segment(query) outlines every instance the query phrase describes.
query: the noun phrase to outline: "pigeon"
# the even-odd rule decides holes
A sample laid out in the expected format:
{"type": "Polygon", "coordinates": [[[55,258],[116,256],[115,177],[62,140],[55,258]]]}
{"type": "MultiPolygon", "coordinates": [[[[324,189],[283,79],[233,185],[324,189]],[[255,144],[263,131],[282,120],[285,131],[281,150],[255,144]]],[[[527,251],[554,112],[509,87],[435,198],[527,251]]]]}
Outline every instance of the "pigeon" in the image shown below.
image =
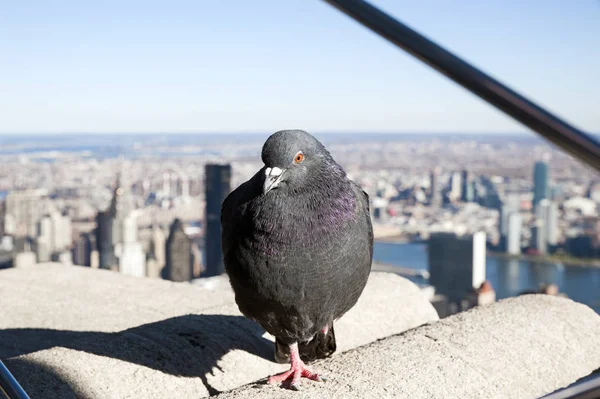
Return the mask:
{"type": "Polygon", "coordinates": [[[333,323],[353,307],[361,296],[370,274],[373,254],[373,232],[370,215],[368,195],[355,183],[349,179],[343,169],[320,142],[307,132],[300,130],[283,130],[270,135],[262,149],[263,167],[251,178],[229,194],[223,202],[221,211],[222,243],[225,270],[229,277],[237,305],[244,316],[257,322],[276,339],[275,361],[292,363],[289,370],[269,378],[268,383],[286,384],[290,389],[299,390],[301,377],[317,381],[326,380],[304,363],[331,355],[337,349],[333,323]]]}

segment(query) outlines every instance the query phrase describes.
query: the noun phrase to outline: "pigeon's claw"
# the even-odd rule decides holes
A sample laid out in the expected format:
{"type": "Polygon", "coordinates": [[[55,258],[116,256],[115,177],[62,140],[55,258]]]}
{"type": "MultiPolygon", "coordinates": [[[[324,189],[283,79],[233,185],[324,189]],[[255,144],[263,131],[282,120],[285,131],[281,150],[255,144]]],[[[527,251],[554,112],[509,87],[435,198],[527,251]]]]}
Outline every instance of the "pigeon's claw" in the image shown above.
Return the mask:
{"type": "Polygon", "coordinates": [[[303,363],[300,365],[295,367],[293,366],[287,371],[283,373],[269,377],[268,382],[270,384],[274,384],[286,382],[289,382],[289,388],[295,390],[299,390],[300,386],[300,382],[302,377],[307,378],[311,380],[320,382],[324,380],[320,376],[309,368],[303,363]]]}
{"type": "Polygon", "coordinates": [[[268,384],[273,384],[280,383],[286,381],[292,377],[295,370],[291,369],[281,374],[280,374],[272,376],[268,378],[268,384]]]}
{"type": "Polygon", "coordinates": [[[300,386],[297,385],[293,383],[291,383],[289,387],[291,390],[295,391],[299,391],[301,390],[300,386]]]}
{"type": "Polygon", "coordinates": [[[269,384],[273,384],[285,382],[289,382],[289,388],[296,391],[300,390],[300,381],[302,377],[307,378],[311,380],[320,382],[325,380],[317,373],[313,371],[307,366],[304,363],[300,358],[298,350],[297,344],[290,345],[291,368],[287,371],[283,373],[269,377],[268,382],[269,384]]]}

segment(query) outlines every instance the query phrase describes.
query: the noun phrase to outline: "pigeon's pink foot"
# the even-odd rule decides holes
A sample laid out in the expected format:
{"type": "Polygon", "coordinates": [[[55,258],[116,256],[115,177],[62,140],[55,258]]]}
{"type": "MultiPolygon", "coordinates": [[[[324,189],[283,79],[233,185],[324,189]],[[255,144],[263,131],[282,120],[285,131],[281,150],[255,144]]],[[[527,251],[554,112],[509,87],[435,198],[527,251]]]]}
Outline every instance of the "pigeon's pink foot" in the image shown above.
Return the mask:
{"type": "Polygon", "coordinates": [[[315,381],[320,381],[324,380],[319,375],[308,368],[300,358],[297,344],[295,343],[290,346],[291,369],[283,373],[269,377],[268,382],[270,384],[289,382],[289,388],[293,390],[300,390],[300,381],[302,377],[315,381]]]}

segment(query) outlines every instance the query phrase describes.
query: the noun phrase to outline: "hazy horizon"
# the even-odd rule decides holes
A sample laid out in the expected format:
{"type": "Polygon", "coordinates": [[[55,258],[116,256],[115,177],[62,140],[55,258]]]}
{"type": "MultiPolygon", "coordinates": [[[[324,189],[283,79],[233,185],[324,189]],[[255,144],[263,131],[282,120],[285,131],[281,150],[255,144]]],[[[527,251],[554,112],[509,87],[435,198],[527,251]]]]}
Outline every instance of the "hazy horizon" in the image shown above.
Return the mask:
{"type": "MultiPolygon", "coordinates": [[[[28,137],[37,136],[94,136],[115,135],[138,136],[150,135],[154,136],[167,135],[183,136],[188,135],[259,135],[275,133],[277,130],[272,131],[262,130],[244,131],[228,130],[221,131],[208,130],[204,131],[138,131],[140,132],[130,131],[123,132],[117,131],[110,131],[104,132],[100,131],[82,132],[71,131],[63,132],[0,132],[0,137],[5,136],[9,136],[13,137],[18,136],[28,137]]],[[[462,135],[469,136],[473,135],[494,136],[522,136],[533,135],[538,136],[534,131],[494,132],[460,131],[373,131],[366,130],[358,131],[341,131],[329,130],[325,131],[301,129],[313,134],[340,135],[426,135],[432,136],[439,135],[462,135]]],[[[289,130],[287,129],[278,129],[281,130],[289,130]]]]}

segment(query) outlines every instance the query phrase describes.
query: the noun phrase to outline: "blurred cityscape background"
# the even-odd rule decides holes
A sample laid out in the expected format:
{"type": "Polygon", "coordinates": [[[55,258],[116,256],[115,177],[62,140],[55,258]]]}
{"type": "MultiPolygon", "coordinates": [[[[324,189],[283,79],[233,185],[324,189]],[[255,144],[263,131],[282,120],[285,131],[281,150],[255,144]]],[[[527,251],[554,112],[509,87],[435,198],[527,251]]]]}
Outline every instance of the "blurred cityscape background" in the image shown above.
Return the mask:
{"type": "MultiPolygon", "coordinates": [[[[469,135],[317,134],[344,168],[370,195],[375,235],[375,269],[397,272],[420,284],[444,315],[484,302],[530,292],[563,293],[600,311],[600,176],[539,139],[525,135],[481,136],[469,135]]],[[[266,134],[70,136],[5,136],[0,139],[0,264],[4,269],[52,261],[113,271],[135,276],[187,281],[223,273],[220,246],[220,205],[227,194],[261,168],[260,153],[266,134]]]]}
{"type": "MultiPolygon", "coordinates": [[[[52,261],[136,276],[197,283],[204,277],[222,273],[219,214],[222,199],[261,167],[260,148],[269,134],[281,129],[302,128],[319,137],[350,176],[369,193],[376,238],[373,268],[403,274],[420,285],[442,316],[499,299],[531,292],[568,296],[600,312],[600,175],[556,149],[492,107],[319,0],[203,2],[183,0],[172,3],[137,1],[9,3],[0,5],[0,39],[0,83],[0,268],[28,267],[52,261]]],[[[598,104],[600,59],[597,55],[600,9],[596,0],[578,2],[523,0],[468,2],[374,0],[374,4],[585,131],[599,134],[598,104]]]]}

